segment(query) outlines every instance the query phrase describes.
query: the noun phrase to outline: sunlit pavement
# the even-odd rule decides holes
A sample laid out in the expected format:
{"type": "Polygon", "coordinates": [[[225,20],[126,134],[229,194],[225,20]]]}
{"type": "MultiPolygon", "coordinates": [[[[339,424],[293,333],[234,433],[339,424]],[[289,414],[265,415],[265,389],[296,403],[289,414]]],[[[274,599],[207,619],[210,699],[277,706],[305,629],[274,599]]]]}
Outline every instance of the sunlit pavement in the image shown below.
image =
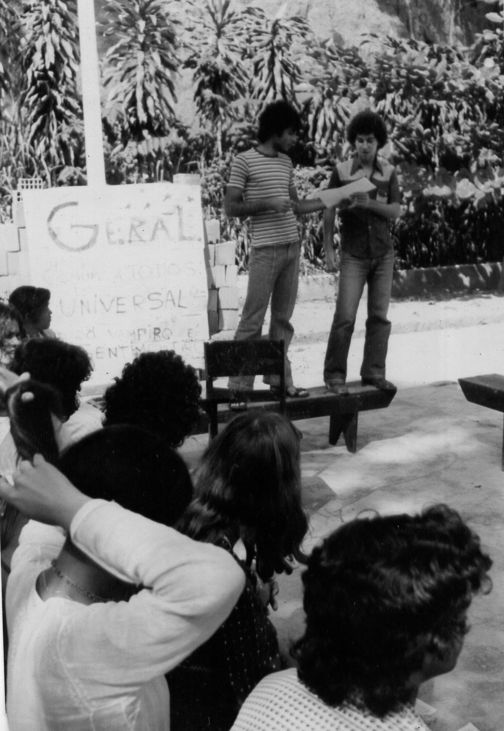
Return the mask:
{"type": "MultiPolygon", "coordinates": [[[[351,455],[343,445],[328,446],[328,417],[296,422],[303,433],[302,450],[303,498],[310,517],[310,532],[305,544],[306,550],[344,522],[368,510],[381,513],[412,512],[436,502],[445,502],[457,509],[480,536],[494,562],[492,577],[494,586],[491,595],[476,598],[470,612],[471,629],[455,671],[424,684],[420,698],[436,711],[429,724],[433,731],[458,731],[471,723],[480,731],[504,731],[504,628],[501,615],[504,604],[504,543],[502,527],[504,512],[504,474],[501,470],[503,415],[467,402],[456,382],[457,377],[504,371],[504,322],[498,322],[495,306],[489,324],[455,325],[408,332],[406,327],[391,338],[387,374],[400,388],[389,408],[359,415],[358,451],[351,455]]],[[[313,305],[304,307],[306,314],[298,313],[298,327],[306,319],[306,328],[292,348],[292,362],[299,386],[320,385],[325,342],[309,336],[308,327],[314,324],[313,305]]],[[[286,655],[291,641],[302,632],[303,622],[299,568],[290,576],[280,578],[279,609],[273,616],[286,655]]],[[[349,361],[349,378],[357,379],[363,343],[362,334],[357,331],[349,361]]],[[[193,465],[207,441],[203,436],[189,438],[182,452],[193,465]]]]}

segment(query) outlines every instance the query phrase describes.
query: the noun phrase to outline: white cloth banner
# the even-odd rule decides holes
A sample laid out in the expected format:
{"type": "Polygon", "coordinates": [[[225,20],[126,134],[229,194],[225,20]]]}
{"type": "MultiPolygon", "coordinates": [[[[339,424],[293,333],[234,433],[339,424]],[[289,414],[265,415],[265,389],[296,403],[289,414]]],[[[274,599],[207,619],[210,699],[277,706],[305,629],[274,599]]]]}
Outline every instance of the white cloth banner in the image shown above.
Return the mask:
{"type": "Polygon", "coordinates": [[[86,187],[67,187],[23,192],[23,198],[27,230],[29,283],[51,289],[52,328],[61,339],[82,345],[91,355],[95,367],[92,382],[106,383],[119,374],[123,366],[141,352],[173,349],[194,366],[201,367],[203,358],[202,342],[208,338],[207,300],[208,296],[204,257],[203,224],[199,185],[158,184],[107,186],[98,192],[86,187]]]}

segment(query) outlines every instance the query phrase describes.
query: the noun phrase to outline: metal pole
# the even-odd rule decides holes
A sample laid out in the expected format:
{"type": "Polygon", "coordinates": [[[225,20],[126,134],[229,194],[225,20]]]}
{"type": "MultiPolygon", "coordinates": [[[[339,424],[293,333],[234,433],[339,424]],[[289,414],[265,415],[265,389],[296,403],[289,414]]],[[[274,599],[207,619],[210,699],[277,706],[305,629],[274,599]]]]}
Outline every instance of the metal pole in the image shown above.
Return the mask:
{"type": "Polygon", "coordinates": [[[102,132],[100,96],[99,71],[96,34],[94,0],[78,0],[78,12],[82,89],[86,159],[87,185],[95,188],[103,187],[105,183],[105,171],[102,132]]]}

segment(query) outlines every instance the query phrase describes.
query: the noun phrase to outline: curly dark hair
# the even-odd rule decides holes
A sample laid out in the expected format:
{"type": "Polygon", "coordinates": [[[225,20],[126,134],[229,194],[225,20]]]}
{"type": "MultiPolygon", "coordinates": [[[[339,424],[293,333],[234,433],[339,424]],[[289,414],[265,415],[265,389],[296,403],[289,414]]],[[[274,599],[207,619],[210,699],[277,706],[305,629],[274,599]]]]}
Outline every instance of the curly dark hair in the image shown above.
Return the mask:
{"type": "Polygon", "coordinates": [[[367,109],[356,114],[350,121],[347,130],[347,138],[351,145],[354,146],[357,135],[374,135],[378,143],[378,149],[382,148],[386,143],[388,138],[387,129],[384,121],[377,113],[367,109]]]}
{"type": "Polygon", "coordinates": [[[57,466],[77,488],[89,497],[115,501],[126,508],[164,525],[171,526],[178,520],[192,498],[192,482],[186,465],[178,453],[166,444],[162,437],[139,427],[130,425],[116,425],[97,430],[69,446],[60,457],[57,466]]]}
{"type": "Polygon", "coordinates": [[[18,374],[29,372],[32,378],[42,383],[48,384],[57,389],[60,394],[64,417],[69,418],[77,409],[79,405],[78,392],[83,382],[90,378],[92,371],[92,365],[89,355],[82,347],[54,338],[46,339],[30,339],[21,343],[16,349],[11,369],[18,374]]]}
{"type": "Polygon", "coordinates": [[[299,130],[301,124],[300,117],[296,109],[290,104],[283,100],[278,100],[267,105],[260,114],[259,119],[258,138],[260,142],[265,142],[275,135],[280,135],[287,129],[299,130]]]}
{"type": "Polygon", "coordinates": [[[105,425],[120,424],[131,424],[143,427],[164,437],[172,448],[180,446],[199,418],[199,400],[201,388],[195,369],[191,366],[186,364],[182,358],[171,349],[157,352],[142,353],[131,363],[125,365],[121,375],[106,391],[104,395],[105,425]]]}
{"type": "Polygon", "coordinates": [[[36,320],[41,310],[49,304],[51,294],[49,289],[28,285],[24,285],[13,290],[9,297],[9,304],[14,307],[20,314],[23,319],[36,320]]]}
{"type": "Polygon", "coordinates": [[[197,540],[215,543],[224,535],[240,535],[245,545],[249,562],[255,558],[257,571],[262,580],[269,580],[275,572],[291,572],[288,557],[300,555],[300,546],[309,525],[301,504],[300,458],[299,437],[289,420],[281,414],[250,410],[234,418],[207,447],[195,477],[195,496],[179,527],[181,531],[197,540]]]}
{"type": "Polygon", "coordinates": [[[482,552],[479,539],[463,521],[457,512],[445,505],[434,505],[417,516],[401,515],[354,520],[338,529],[313,551],[303,576],[306,619],[305,635],[293,646],[293,656],[297,659],[299,679],[331,707],[353,698],[360,698],[370,711],[381,718],[408,700],[411,694],[410,678],[414,672],[421,670],[428,651],[441,659],[460,643],[467,630],[465,614],[475,592],[491,590],[491,583],[487,573],[492,563],[488,555],[482,552]]]}

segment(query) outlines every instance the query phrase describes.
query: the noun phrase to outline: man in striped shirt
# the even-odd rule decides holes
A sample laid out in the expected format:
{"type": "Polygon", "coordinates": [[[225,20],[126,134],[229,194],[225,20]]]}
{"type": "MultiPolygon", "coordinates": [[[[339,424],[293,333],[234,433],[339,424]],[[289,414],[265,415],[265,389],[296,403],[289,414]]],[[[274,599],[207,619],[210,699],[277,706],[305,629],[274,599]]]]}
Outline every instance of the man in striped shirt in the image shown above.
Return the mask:
{"type": "MultiPolygon", "coordinates": [[[[236,156],[232,164],[224,204],[226,215],[250,219],[251,243],[248,289],[241,318],[234,339],[260,339],[267,308],[271,299],[270,339],[284,340],[287,350],[293,335],[292,316],[297,294],[299,270],[300,243],[295,214],[314,212],[325,207],[320,199],[299,201],[293,180],[293,165],[287,152],[297,141],[300,122],[297,110],[285,101],[276,101],[265,107],[259,118],[258,145],[236,156]]],[[[294,386],[288,357],[286,363],[286,380],[287,396],[292,398],[308,396],[308,391],[294,386]]],[[[253,376],[230,379],[230,388],[237,392],[249,391],[253,386],[253,376]]],[[[272,376],[268,381],[273,394],[278,392],[278,382],[272,376]]]]}

